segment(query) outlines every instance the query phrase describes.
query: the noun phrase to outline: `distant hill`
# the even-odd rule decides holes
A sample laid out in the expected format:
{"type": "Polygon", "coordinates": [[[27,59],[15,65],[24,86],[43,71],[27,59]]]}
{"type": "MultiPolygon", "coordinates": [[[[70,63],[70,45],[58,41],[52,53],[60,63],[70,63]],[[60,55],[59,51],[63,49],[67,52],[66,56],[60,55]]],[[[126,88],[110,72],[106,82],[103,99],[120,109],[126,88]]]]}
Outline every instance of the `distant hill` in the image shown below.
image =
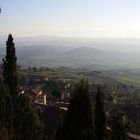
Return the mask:
{"type": "MultiPolygon", "coordinates": [[[[61,66],[74,67],[79,67],[86,68],[92,70],[103,70],[121,68],[129,68],[133,67],[137,68],[140,67],[140,53],[125,53],[109,51],[106,51],[88,47],[73,48],[75,49],[62,47],[46,46],[27,46],[25,47],[17,47],[17,51],[18,61],[20,65],[25,66],[38,66],[36,67],[43,66],[57,67],[61,66]]],[[[0,54],[4,54],[2,50],[0,54]]]]}
{"type": "MultiPolygon", "coordinates": [[[[138,39],[129,39],[131,40],[123,39],[125,40],[119,39],[114,40],[112,39],[76,39],[68,38],[48,37],[31,37],[27,38],[15,38],[15,43],[17,52],[18,60],[19,65],[24,66],[37,66],[37,67],[41,66],[60,67],[58,66],[76,67],[80,67],[95,70],[123,68],[140,68],[140,51],[136,51],[140,45],[140,40],[138,39]],[[134,47],[135,52],[133,52],[129,51],[134,47]],[[128,50],[127,52],[127,48],[128,46],[128,50]],[[119,51],[115,51],[118,49],[119,51]],[[122,47],[122,51],[119,50],[121,50],[122,47]]],[[[0,58],[4,57],[5,51],[5,47],[4,49],[6,37],[1,37],[0,35],[0,46],[4,46],[0,48],[0,58]]]]}

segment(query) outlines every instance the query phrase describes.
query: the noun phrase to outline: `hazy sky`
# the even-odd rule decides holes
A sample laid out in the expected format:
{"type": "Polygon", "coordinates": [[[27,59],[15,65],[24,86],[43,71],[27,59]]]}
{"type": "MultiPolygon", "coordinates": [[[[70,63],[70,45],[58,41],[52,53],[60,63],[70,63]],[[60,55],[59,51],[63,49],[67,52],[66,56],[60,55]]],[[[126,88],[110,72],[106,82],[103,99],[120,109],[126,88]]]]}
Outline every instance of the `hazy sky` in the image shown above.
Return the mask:
{"type": "Polygon", "coordinates": [[[2,13],[0,15],[0,35],[7,35],[8,33],[12,33],[16,36],[34,36],[38,35],[57,36],[82,37],[115,37],[120,38],[135,37],[140,37],[140,0],[0,0],[0,5],[2,9],[2,13]]]}

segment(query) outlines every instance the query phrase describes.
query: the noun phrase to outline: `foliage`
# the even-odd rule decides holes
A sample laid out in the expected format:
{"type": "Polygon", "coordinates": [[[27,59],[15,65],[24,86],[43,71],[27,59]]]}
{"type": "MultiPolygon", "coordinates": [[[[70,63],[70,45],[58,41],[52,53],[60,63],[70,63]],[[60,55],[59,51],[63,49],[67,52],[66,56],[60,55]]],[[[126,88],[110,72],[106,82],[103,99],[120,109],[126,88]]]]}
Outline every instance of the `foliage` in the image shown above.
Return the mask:
{"type": "Polygon", "coordinates": [[[17,127],[15,128],[17,133],[16,138],[16,139],[23,140],[26,138],[26,140],[43,140],[44,138],[44,132],[43,125],[40,121],[36,111],[31,107],[31,103],[30,98],[24,95],[20,95],[19,98],[19,100],[17,106],[18,108],[16,116],[17,120],[16,121],[16,125],[17,127]]]}
{"type": "Polygon", "coordinates": [[[64,121],[58,130],[56,136],[56,140],[70,140],[74,139],[81,140],[93,140],[94,138],[94,110],[91,97],[90,96],[88,88],[88,82],[82,79],[75,89],[73,98],[71,99],[70,106],[67,113],[66,117],[64,121]]]}
{"type": "Polygon", "coordinates": [[[13,42],[13,38],[11,34],[8,37],[8,39],[6,43],[6,55],[4,60],[3,58],[3,68],[4,66],[3,73],[4,83],[8,89],[9,89],[12,96],[14,96],[18,94],[18,83],[17,68],[16,62],[17,60],[16,55],[15,46],[13,42]]]}
{"type": "Polygon", "coordinates": [[[5,140],[14,139],[13,123],[13,112],[12,99],[8,91],[9,90],[6,90],[2,81],[1,80],[0,78],[0,138],[1,140],[5,140]]]}
{"type": "MultiPolygon", "coordinates": [[[[9,139],[14,139],[15,135],[14,128],[15,110],[15,106],[18,92],[18,77],[16,72],[17,68],[16,61],[17,61],[15,49],[15,46],[13,42],[13,38],[11,34],[10,34],[6,43],[6,54],[4,59],[3,57],[3,71],[4,85],[7,89],[9,93],[8,96],[4,95],[5,96],[5,100],[6,108],[5,107],[6,115],[6,121],[5,119],[6,128],[11,131],[13,131],[13,134],[11,135],[9,139]]],[[[8,134],[10,135],[9,131],[8,134]]],[[[5,93],[6,95],[6,92],[5,93]]]]}
{"type": "Polygon", "coordinates": [[[116,112],[112,117],[113,118],[112,131],[112,140],[127,140],[127,133],[128,129],[126,121],[124,119],[125,115],[124,114],[120,112],[116,112]]]}
{"type": "Polygon", "coordinates": [[[45,82],[46,84],[46,85],[43,90],[43,92],[47,93],[50,92],[51,92],[52,95],[57,98],[60,98],[60,92],[63,88],[64,90],[65,83],[61,81],[50,80],[45,82]]]}
{"type": "Polygon", "coordinates": [[[17,72],[17,66],[16,61],[17,59],[14,45],[12,35],[10,34],[7,41],[6,46],[6,55],[4,59],[3,60],[3,72],[4,86],[2,82],[0,84],[0,134],[0,139],[3,140],[16,140],[14,139],[21,140],[43,140],[45,139],[44,134],[44,128],[37,114],[32,108],[29,100],[28,97],[27,97],[23,95],[19,95],[19,84],[17,72]]]}
{"type": "Polygon", "coordinates": [[[103,96],[101,92],[99,85],[98,88],[96,98],[95,113],[95,126],[96,140],[103,140],[105,139],[106,127],[106,117],[104,107],[103,96]]]}

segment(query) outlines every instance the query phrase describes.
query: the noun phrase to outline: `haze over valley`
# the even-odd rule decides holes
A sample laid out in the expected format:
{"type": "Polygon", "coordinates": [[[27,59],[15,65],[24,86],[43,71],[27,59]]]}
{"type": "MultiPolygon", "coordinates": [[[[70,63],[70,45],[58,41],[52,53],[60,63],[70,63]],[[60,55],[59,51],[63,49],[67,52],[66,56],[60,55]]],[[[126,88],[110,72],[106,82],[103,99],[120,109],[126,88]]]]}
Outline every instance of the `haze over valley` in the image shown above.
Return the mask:
{"type": "MultiPolygon", "coordinates": [[[[76,67],[85,68],[91,70],[100,70],[119,69],[123,69],[140,68],[140,39],[112,39],[92,38],[81,38],[47,37],[31,37],[25,38],[17,38],[15,39],[17,51],[19,65],[20,65],[24,67],[28,67],[29,65],[39,67],[41,66],[56,67],[64,66],[69,67],[76,67]]],[[[3,43],[4,37],[1,37],[0,43],[1,49],[0,47],[1,57],[5,56],[4,55],[4,52],[5,46],[3,43]]]]}

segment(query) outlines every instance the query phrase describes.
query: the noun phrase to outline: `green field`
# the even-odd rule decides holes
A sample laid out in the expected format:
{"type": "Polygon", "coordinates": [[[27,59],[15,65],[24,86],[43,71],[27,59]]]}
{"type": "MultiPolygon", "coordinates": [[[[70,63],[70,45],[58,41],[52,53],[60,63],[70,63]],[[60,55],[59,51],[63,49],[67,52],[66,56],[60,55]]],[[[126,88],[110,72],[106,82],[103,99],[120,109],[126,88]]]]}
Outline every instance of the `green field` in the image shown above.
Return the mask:
{"type": "Polygon", "coordinates": [[[117,77],[116,75],[116,80],[120,81],[122,83],[131,85],[131,84],[136,86],[140,86],[140,79],[135,77],[123,75],[118,75],[117,77]]]}
{"type": "Polygon", "coordinates": [[[121,71],[123,70],[117,71],[106,71],[92,75],[88,74],[88,72],[84,74],[83,74],[76,70],[66,69],[68,70],[60,71],[49,71],[37,72],[39,71],[33,72],[33,71],[31,72],[27,70],[23,71],[20,71],[20,74],[23,75],[30,75],[43,76],[52,78],[61,79],[68,79],[76,81],[78,81],[83,78],[86,78],[90,80],[94,80],[94,82],[99,83],[108,83],[115,84],[113,83],[117,82],[128,85],[133,85],[139,87],[140,87],[140,70],[136,69],[137,70],[129,70],[121,71]]]}
{"type": "Polygon", "coordinates": [[[140,70],[136,69],[137,70],[130,70],[122,71],[118,71],[106,72],[102,74],[102,76],[110,78],[124,84],[129,85],[139,86],[140,88],[140,70]]]}
{"type": "MultiPolygon", "coordinates": [[[[30,75],[39,76],[43,76],[51,78],[61,79],[65,79],[76,80],[76,81],[81,79],[84,77],[82,75],[75,72],[62,72],[52,71],[38,72],[34,72],[24,71],[20,71],[20,74],[23,75],[30,75]]],[[[87,78],[86,75],[85,78],[87,78]]]]}

